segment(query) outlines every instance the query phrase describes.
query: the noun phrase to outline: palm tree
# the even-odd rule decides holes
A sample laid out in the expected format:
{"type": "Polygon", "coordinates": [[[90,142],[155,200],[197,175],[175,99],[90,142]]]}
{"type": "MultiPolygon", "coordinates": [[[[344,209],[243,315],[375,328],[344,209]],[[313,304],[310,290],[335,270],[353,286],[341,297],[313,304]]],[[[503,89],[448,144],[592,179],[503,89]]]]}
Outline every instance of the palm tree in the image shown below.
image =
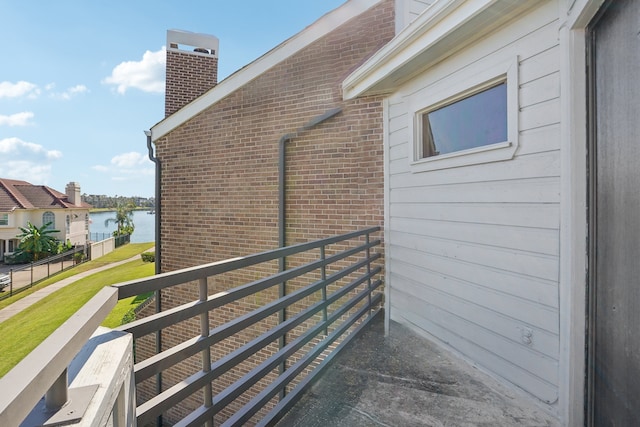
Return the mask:
{"type": "Polygon", "coordinates": [[[23,253],[27,255],[31,259],[35,261],[39,260],[43,255],[56,253],[58,248],[58,240],[50,234],[59,233],[59,230],[49,229],[51,222],[48,223],[39,228],[28,222],[27,227],[19,227],[22,233],[16,237],[20,239],[20,242],[18,246],[18,254],[23,253]]]}
{"type": "Polygon", "coordinates": [[[115,218],[109,218],[105,220],[105,226],[107,226],[111,223],[115,223],[117,225],[117,229],[114,233],[114,236],[117,236],[125,234],[132,234],[135,227],[133,221],[133,210],[135,209],[135,205],[133,203],[123,204],[119,203],[116,208],[116,214],[115,218]]]}

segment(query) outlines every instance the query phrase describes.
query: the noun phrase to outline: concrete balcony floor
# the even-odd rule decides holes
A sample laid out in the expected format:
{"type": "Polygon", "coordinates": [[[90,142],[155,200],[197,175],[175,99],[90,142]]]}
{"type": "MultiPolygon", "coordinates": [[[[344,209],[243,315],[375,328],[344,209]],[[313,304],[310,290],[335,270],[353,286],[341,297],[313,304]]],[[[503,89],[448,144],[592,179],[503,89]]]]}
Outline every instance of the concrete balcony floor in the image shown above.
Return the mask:
{"type": "Polygon", "coordinates": [[[556,419],[537,407],[518,391],[512,390],[402,325],[392,322],[390,336],[385,338],[382,317],[378,320],[339,355],[316,383],[276,426],[281,427],[346,426],[350,427],[375,426],[559,426],[556,419]]]}

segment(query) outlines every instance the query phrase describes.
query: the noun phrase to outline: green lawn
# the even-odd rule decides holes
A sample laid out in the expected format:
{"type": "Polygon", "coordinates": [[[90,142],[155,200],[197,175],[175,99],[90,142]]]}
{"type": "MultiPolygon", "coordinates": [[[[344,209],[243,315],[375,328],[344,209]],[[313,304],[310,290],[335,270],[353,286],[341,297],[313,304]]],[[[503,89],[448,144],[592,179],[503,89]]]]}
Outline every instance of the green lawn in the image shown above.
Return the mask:
{"type": "MultiPolygon", "coordinates": [[[[136,260],[91,275],[81,279],[59,290],[0,324],[0,334],[3,338],[0,343],[0,377],[4,375],[92,297],[103,287],[113,284],[153,275],[155,271],[154,263],[145,263],[141,260],[136,260]]],[[[149,248],[153,244],[141,244],[137,245],[129,244],[96,261],[103,264],[110,261],[127,259],[149,248]]],[[[114,314],[107,319],[106,325],[115,326],[119,324],[118,316],[122,317],[132,306],[132,302],[141,303],[140,299],[121,300],[114,310],[122,314],[114,314]]],[[[58,281],[66,273],[62,273],[54,277],[58,281]]],[[[86,264],[76,267],[87,269],[86,264]]],[[[74,269],[76,274],[81,271],[74,269]]],[[[94,264],[93,268],[99,265],[94,264]]]]}
{"type": "Polygon", "coordinates": [[[134,309],[142,303],[148,298],[154,294],[151,292],[149,293],[132,297],[118,301],[116,306],[107,317],[101,325],[110,328],[114,328],[121,325],[124,317],[128,312],[134,309]]]}
{"type": "Polygon", "coordinates": [[[155,243],[131,243],[120,247],[108,254],[95,260],[86,262],[52,276],[38,283],[28,290],[19,293],[9,298],[0,301],[0,309],[1,309],[51,284],[68,277],[115,262],[126,260],[153,247],[155,243]]]}

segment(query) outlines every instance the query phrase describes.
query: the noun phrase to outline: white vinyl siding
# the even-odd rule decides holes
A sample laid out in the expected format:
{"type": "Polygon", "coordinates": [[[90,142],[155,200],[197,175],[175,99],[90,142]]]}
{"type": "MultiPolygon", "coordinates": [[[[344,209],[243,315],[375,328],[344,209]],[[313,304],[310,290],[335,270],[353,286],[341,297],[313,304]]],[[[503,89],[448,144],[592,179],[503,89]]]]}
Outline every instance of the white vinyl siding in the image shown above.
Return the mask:
{"type": "Polygon", "coordinates": [[[557,3],[547,2],[485,38],[418,75],[387,100],[387,154],[387,255],[391,318],[411,325],[449,346],[474,363],[550,404],[555,403],[558,397],[559,321],[560,132],[559,63],[557,3]],[[410,142],[411,98],[446,79],[465,81],[475,68],[518,57],[518,148],[512,159],[416,173],[410,168],[414,148],[410,142]]]}

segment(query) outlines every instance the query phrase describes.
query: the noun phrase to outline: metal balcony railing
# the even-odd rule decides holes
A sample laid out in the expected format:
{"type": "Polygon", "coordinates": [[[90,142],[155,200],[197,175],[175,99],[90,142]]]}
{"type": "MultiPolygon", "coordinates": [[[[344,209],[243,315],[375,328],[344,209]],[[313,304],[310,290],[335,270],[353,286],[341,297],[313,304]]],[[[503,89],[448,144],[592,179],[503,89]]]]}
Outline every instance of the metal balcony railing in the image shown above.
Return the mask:
{"type": "MultiPolygon", "coordinates": [[[[11,372],[0,380],[0,387],[10,377],[12,392],[0,396],[0,425],[12,425],[24,418],[44,394],[50,396],[43,405],[51,411],[65,399],[67,368],[93,331],[115,303],[115,292],[119,300],[153,291],[168,306],[172,295],[194,295],[193,299],[121,327],[112,333],[134,338],[137,362],[132,368],[130,383],[135,382],[138,396],[135,414],[137,425],[161,423],[164,417],[175,426],[214,425],[270,425],[290,408],[323,368],[379,311],[382,303],[380,254],[373,251],[381,242],[371,236],[380,231],[377,227],[338,236],[163,274],[105,288],[11,372]],[[247,277],[254,277],[240,286],[227,286],[247,277]],[[149,353],[149,341],[154,341],[156,351],[149,353]]],[[[122,402],[122,396],[136,396],[127,390],[127,375],[119,375],[111,400],[102,405],[115,425],[130,425],[134,422],[126,410],[132,403],[122,402]]],[[[95,416],[90,403],[87,412],[95,416]]]]}

